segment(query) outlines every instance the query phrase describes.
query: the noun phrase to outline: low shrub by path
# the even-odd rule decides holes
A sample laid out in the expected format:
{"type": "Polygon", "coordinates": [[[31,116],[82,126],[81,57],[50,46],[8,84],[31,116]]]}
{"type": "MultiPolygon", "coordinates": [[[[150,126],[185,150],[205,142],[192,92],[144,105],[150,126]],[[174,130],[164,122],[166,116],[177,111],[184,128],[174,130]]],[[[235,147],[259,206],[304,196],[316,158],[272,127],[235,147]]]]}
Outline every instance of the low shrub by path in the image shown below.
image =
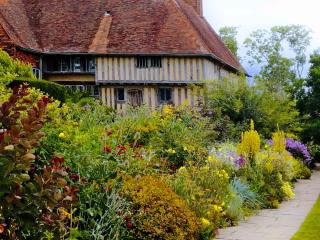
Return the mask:
{"type": "Polygon", "coordinates": [[[254,240],[258,239],[269,240],[290,240],[288,239],[297,240],[319,239],[319,223],[316,223],[317,214],[319,216],[320,201],[318,197],[320,193],[320,172],[314,172],[310,180],[300,180],[296,183],[295,190],[296,195],[295,199],[288,201],[282,203],[279,209],[267,209],[260,211],[257,215],[253,216],[242,222],[238,226],[222,229],[220,229],[217,239],[224,240],[238,239],[239,240],[254,240]],[[299,231],[293,238],[291,237],[299,230],[299,231]],[[313,209],[312,208],[315,202],[317,202],[313,209]],[[310,212],[309,216],[305,219],[309,212],[310,212]],[[299,228],[303,222],[303,224],[300,230],[299,228]]]}

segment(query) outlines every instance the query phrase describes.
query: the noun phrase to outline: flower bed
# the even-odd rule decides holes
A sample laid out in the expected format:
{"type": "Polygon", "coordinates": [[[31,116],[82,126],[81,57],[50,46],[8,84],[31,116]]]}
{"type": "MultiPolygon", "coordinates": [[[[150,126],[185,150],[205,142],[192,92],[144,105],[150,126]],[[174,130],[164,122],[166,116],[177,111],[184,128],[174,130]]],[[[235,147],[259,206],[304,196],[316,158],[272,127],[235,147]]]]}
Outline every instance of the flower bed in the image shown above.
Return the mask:
{"type": "Polygon", "coordinates": [[[228,142],[216,143],[215,127],[210,120],[186,105],[176,109],[166,106],[156,111],[151,111],[143,107],[136,109],[130,109],[124,114],[118,115],[93,100],[87,102],[85,108],[79,104],[63,104],[49,99],[40,92],[25,88],[18,90],[2,104],[0,116],[1,122],[0,143],[1,176],[0,209],[0,238],[9,239],[23,239],[27,237],[38,239],[212,239],[220,227],[235,225],[240,220],[260,208],[277,207],[281,201],[294,198],[293,185],[294,179],[310,177],[310,171],[306,165],[310,158],[305,147],[301,144],[285,138],[285,134],[280,131],[273,134],[273,145],[265,148],[260,147],[264,141],[251,123],[249,130],[243,133],[239,143],[228,142]]]}

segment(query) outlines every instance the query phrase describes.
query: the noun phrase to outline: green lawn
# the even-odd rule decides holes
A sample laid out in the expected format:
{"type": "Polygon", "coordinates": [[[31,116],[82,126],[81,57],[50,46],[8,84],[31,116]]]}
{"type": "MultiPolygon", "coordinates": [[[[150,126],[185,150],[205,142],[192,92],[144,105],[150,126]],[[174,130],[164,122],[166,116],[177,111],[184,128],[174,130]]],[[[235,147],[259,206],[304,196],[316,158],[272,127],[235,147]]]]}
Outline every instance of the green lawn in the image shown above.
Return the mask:
{"type": "Polygon", "coordinates": [[[293,236],[291,240],[320,240],[320,195],[316,203],[302,225],[297,233],[293,236]]]}

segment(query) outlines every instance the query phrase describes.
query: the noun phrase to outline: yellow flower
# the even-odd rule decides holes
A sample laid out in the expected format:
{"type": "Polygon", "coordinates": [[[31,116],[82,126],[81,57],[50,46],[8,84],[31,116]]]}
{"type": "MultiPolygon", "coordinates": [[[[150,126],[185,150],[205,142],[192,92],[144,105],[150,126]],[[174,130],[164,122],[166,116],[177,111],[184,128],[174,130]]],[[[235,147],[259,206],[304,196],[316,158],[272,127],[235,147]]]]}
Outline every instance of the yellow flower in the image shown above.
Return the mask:
{"type": "Polygon", "coordinates": [[[222,212],[223,208],[221,206],[217,205],[213,205],[212,207],[215,212],[222,212]]]}
{"type": "Polygon", "coordinates": [[[254,129],[254,123],[251,119],[250,130],[243,133],[242,132],[241,141],[242,142],[237,145],[237,151],[238,155],[248,156],[252,157],[256,155],[260,150],[260,146],[261,142],[260,137],[257,131],[255,130],[254,129]]]}
{"type": "Polygon", "coordinates": [[[208,156],[208,161],[209,163],[213,163],[214,161],[214,157],[212,156],[208,156]]]}
{"type": "Polygon", "coordinates": [[[205,166],[201,168],[205,171],[209,171],[211,169],[207,166],[205,166]]]}
{"type": "Polygon", "coordinates": [[[295,194],[289,182],[285,182],[281,188],[281,189],[285,196],[285,200],[290,200],[295,198],[295,194]]]}
{"type": "Polygon", "coordinates": [[[162,110],[164,115],[170,115],[168,116],[173,115],[174,111],[174,110],[171,106],[167,105],[165,105],[164,107],[163,105],[163,110],[162,110]]]}
{"type": "Polygon", "coordinates": [[[183,172],[186,171],[186,167],[183,166],[179,168],[179,172],[183,172]]]}
{"type": "Polygon", "coordinates": [[[207,227],[211,225],[209,224],[211,224],[209,220],[204,218],[201,218],[201,222],[204,227],[207,227]]]}
{"type": "Polygon", "coordinates": [[[175,150],[171,148],[166,151],[166,152],[170,154],[176,154],[176,150],[175,150]]]}
{"type": "Polygon", "coordinates": [[[71,214],[68,212],[62,207],[58,209],[58,210],[60,214],[61,215],[69,219],[71,218],[71,214]]]}
{"type": "Polygon", "coordinates": [[[281,153],[285,152],[286,150],[286,142],[285,133],[282,131],[278,131],[274,133],[272,138],[273,142],[273,147],[274,151],[281,153]]]}
{"type": "Polygon", "coordinates": [[[272,162],[271,161],[267,161],[265,165],[266,170],[270,173],[273,172],[274,168],[272,162]]]}
{"type": "Polygon", "coordinates": [[[59,135],[59,138],[62,139],[66,139],[67,137],[65,133],[63,132],[62,131],[59,135]]]}

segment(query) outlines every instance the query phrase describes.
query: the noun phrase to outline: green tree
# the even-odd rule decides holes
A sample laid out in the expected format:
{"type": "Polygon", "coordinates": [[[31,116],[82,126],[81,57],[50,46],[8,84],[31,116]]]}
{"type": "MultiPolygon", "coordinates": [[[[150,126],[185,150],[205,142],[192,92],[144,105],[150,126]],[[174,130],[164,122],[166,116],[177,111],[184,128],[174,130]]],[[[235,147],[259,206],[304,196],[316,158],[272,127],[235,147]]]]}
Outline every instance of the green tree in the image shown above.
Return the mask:
{"type": "Polygon", "coordinates": [[[245,40],[244,44],[247,49],[247,54],[249,58],[249,63],[254,64],[258,64],[261,66],[261,70],[256,78],[257,82],[266,86],[271,91],[280,91],[284,90],[291,93],[294,97],[299,88],[297,87],[301,86],[301,81],[304,69],[307,62],[306,50],[310,44],[310,30],[300,25],[290,25],[286,26],[275,26],[268,30],[262,28],[251,33],[250,37],[245,40]],[[285,50],[289,52],[290,57],[285,56],[285,50]]]}
{"type": "Polygon", "coordinates": [[[288,132],[297,132],[297,120],[298,112],[295,107],[296,103],[289,98],[288,94],[281,92],[271,92],[262,85],[250,85],[245,77],[240,77],[236,77],[226,78],[222,80],[207,82],[207,105],[209,109],[213,111],[216,125],[221,127],[221,141],[225,138],[238,138],[243,130],[249,126],[250,119],[254,120],[257,130],[266,137],[270,137],[271,133],[277,130],[278,126],[282,129],[288,132]]]}
{"type": "MultiPolygon", "coordinates": [[[[311,141],[317,144],[320,144],[320,49],[311,56],[310,60],[311,66],[309,71],[309,75],[306,82],[307,91],[304,98],[301,99],[300,104],[301,111],[305,114],[306,119],[303,127],[304,131],[303,132],[303,137],[305,141],[311,141]]],[[[320,151],[319,154],[320,156],[320,151]]]]}
{"type": "Polygon", "coordinates": [[[237,39],[238,31],[237,27],[231,26],[225,26],[227,27],[223,27],[219,30],[219,34],[221,38],[226,45],[232,53],[236,56],[238,56],[238,44],[237,39]]]}
{"type": "Polygon", "coordinates": [[[310,114],[312,118],[319,118],[320,116],[320,50],[318,50],[311,56],[310,60],[311,66],[309,72],[309,76],[307,79],[307,85],[308,91],[306,101],[306,107],[307,113],[309,113],[310,114]]]}

